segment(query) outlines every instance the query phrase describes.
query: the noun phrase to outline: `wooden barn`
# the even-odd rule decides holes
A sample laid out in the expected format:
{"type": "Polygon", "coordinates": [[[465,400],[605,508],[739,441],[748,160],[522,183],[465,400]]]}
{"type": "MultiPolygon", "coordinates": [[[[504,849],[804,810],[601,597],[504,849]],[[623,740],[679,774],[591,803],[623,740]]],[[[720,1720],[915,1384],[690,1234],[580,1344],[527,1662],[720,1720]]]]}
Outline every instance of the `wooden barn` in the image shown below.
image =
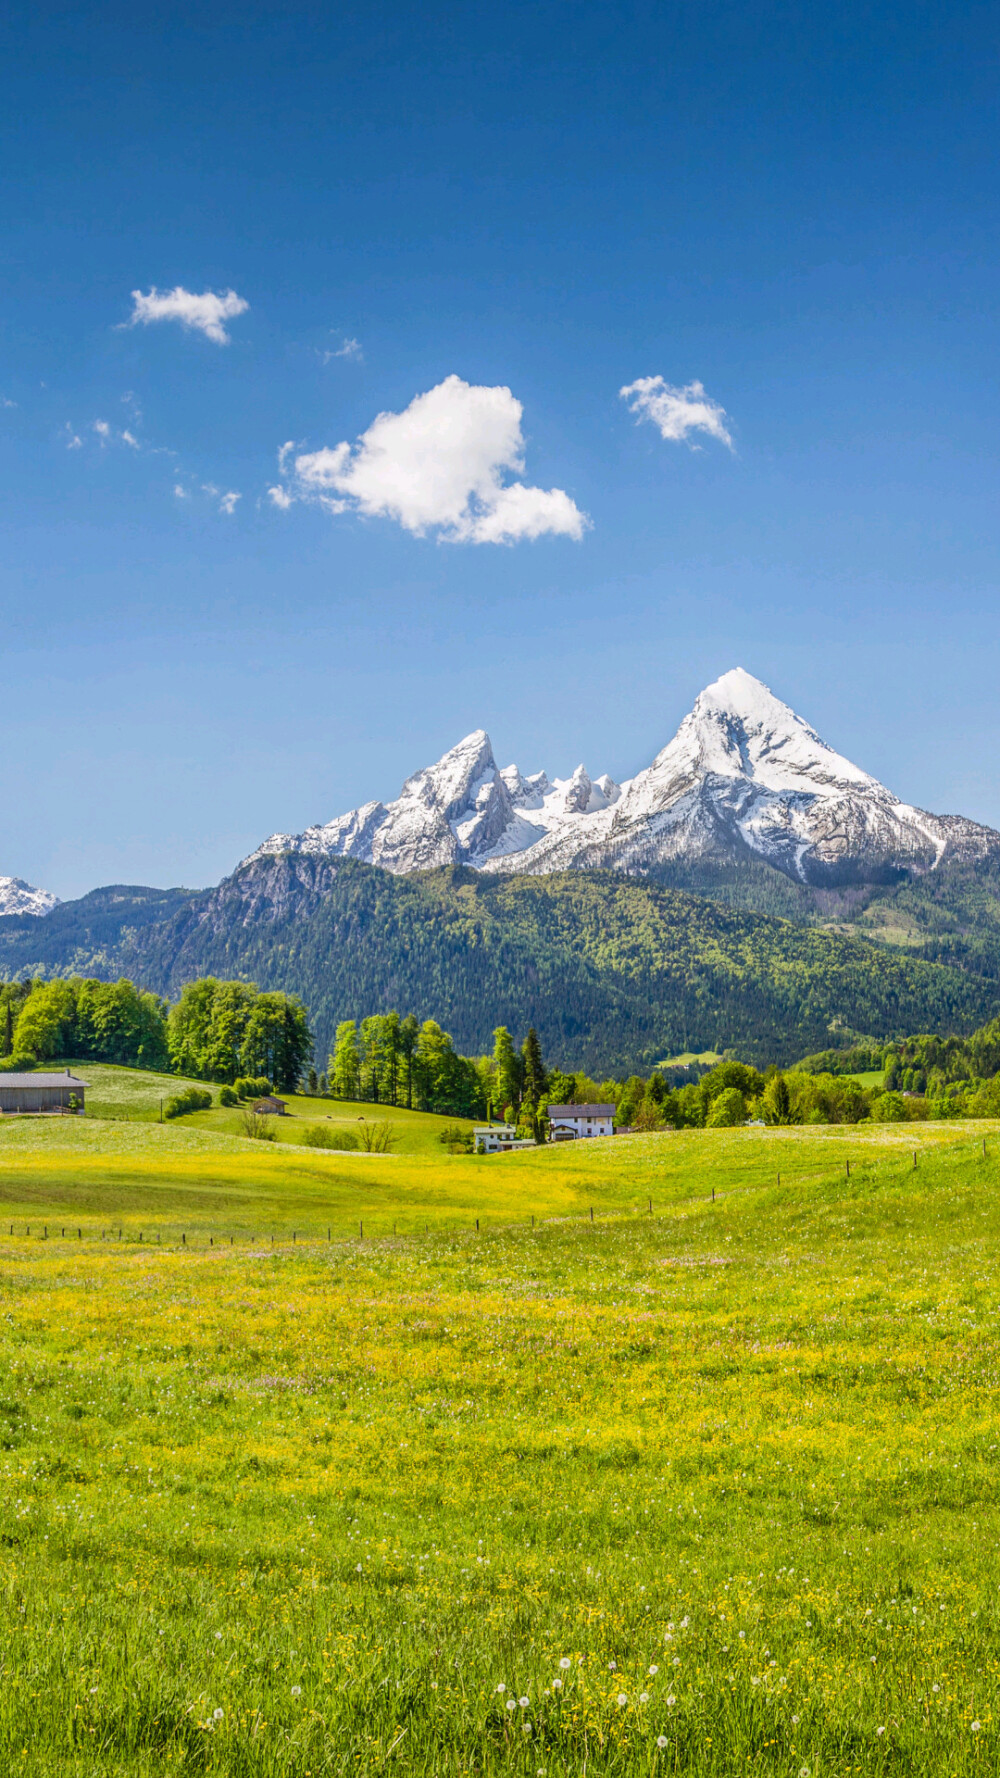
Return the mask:
{"type": "Polygon", "coordinates": [[[60,1073],[0,1073],[0,1113],[84,1112],[85,1092],[88,1084],[67,1070],[60,1073]]]}

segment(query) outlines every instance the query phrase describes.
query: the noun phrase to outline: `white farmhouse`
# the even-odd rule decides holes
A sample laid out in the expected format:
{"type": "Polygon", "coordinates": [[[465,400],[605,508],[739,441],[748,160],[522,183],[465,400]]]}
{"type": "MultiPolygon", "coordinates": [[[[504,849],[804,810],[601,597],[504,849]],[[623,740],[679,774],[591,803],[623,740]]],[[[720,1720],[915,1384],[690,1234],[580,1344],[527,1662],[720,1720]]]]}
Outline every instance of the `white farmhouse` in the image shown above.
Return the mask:
{"type": "Polygon", "coordinates": [[[573,1104],[561,1105],[549,1104],[548,1113],[552,1140],[560,1140],[613,1135],[613,1121],[615,1109],[614,1104],[573,1104]]]}
{"type": "Polygon", "coordinates": [[[518,1139],[515,1125],[491,1125],[482,1127],[475,1127],[473,1131],[474,1149],[476,1153],[483,1154],[506,1152],[515,1149],[536,1146],[531,1138],[518,1139]]]}

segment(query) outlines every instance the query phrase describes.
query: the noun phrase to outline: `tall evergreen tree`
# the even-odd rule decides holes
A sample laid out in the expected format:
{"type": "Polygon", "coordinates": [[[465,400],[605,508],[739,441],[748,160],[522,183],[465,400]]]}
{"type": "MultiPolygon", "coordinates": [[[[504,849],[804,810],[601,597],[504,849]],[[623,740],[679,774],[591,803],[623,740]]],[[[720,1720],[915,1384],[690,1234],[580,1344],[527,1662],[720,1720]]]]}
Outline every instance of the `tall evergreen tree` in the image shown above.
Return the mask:
{"type": "Polygon", "coordinates": [[[520,1105],[522,1073],[521,1060],[514,1048],[510,1033],[504,1025],[494,1029],[494,1049],[493,1056],[496,1079],[499,1112],[502,1117],[508,1106],[515,1119],[520,1105]]]}

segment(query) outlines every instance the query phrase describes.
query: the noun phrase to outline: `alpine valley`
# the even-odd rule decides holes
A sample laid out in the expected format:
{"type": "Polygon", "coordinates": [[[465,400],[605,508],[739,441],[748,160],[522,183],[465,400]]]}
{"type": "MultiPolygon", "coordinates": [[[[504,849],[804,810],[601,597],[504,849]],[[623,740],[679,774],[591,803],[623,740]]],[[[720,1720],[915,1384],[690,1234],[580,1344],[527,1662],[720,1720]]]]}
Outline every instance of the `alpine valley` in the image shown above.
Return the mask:
{"type": "Polygon", "coordinates": [[[834,750],[759,681],[737,668],[707,688],[653,764],[622,784],[579,767],[568,780],[497,765],[489,738],[481,729],[407,780],[395,801],[370,803],[298,834],[272,834],[215,889],[200,892],[112,887],[64,904],[15,878],[0,879],[0,975],[124,974],[163,994],[206,972],[298,991],[309,1006],[322,1059],[337,1021],[376,1010],[431,1008],[466,1053],[487,1049],[494,1025],[536,1026],[549,1059],[596,1072],[629,1071],[687,1049],[737,1049],[749,1059],[787,1061],[852,1033],[883,1037],[924,1029],[969,1029],[996,1014],[1000,1000],[1000,833],[959,816],[935,815],[909,805],[834,750]]]}

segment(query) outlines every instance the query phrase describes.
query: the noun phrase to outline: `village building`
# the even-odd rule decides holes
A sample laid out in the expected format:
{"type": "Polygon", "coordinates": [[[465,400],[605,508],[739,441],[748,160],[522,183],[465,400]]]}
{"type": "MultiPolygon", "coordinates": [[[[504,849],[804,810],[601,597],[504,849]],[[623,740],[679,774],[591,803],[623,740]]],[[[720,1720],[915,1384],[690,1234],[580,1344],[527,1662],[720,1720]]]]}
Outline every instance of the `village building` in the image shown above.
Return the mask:
{"type": "Polygon", "coordinates": [[[83,1114],[85,1106],[85,1093],[88,1083],[77,1077],[67,1068],[63,1073],[0,1073],[0,1114],[49,1113],[72,1113],[83,1114]]]}
{"type": "Polygon", "coordinates": [[[614,1135],[613,1122],[615,1110],[614,1104],[579,1104],[559,1105],[549,1104],[548,1115],[552,1140],[561,1140],[614,1135]]]}
{"type": "Polygon", "coordinates": [[[517,1139],[516,1126],[510,1125],[491,1125],[474,1128],[473,1133],[474,1152],[484,1154],[507,1152],[512,1149],[536,1146],[531,1138],[517,1139]]]}
{"type": "Polygon", "coordinates": [[[286,1102],[279,1098],[269,1095],[255,1102],[253,1106],[254,1112],[261,1115],[273,1115],[282,1116],[286,1115],[286,1102]]]}

